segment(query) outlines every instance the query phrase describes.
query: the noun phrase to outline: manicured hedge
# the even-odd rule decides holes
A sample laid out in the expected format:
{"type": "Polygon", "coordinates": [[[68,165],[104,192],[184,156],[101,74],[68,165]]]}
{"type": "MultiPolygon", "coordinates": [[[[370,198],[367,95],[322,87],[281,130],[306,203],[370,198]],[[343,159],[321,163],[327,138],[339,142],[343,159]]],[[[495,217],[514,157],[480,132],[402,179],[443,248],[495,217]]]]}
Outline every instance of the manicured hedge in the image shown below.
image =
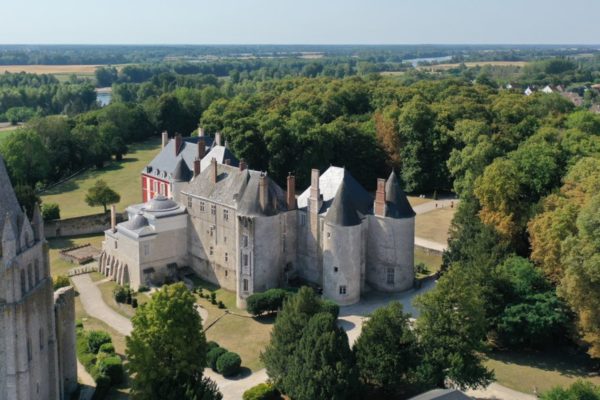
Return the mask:
{"type": "Polygon", "coordinates": [[[261,383],[247,390],[243,394],[243,400],[277,400],[281,399],[281,394],[276,388],[269,384],[265,383],[261,383]]]}
{"type": "Polygon", "coordinates": [[[282,306],[289,293],[283,289],[269,289],[268,291],[253,294],[248,297],[246,302],[247,306],[247,311],[253,315],[258,316],[267,313],[273,313],[278,311],[282,306]]]}
{"type": "Polygon", "coordinates": [[[240,356],[236,353],[230,352],[226,352],[219,357],[216,364],[217,370],[221,374],[226,377],[236,375],[240,370],[241,364],[241,360],[240,356]]]}
{"type": "Polygon", "coordinates": [[[105,375],[109,377],[111,385],[117,385],[123,382],[123,378],[124,372],[122,360],[119,356],[114,355],[99,360],[97,365],[97,369],[101,375],[105,375]]]}
{"type": "Polygon", "coordinates": [[[110,336],[107,332],[101,331],[91,331],[86,334],[87,337],[88,349],[90,353],[95,354],[99,353],[100,347],[104,344],[113,342],[110,336]]]}
{"type": "Polygon", "coordinates": [[[215,371],[217,371],[217,361],[219,357],[225,353],[227,353],[226,349],[220,347],[216,347],[211,350],[207,353],[207,366],[214,370],[215,371]]]}
{"type": "Polygon", "coordinates": [[[105,343],[101,345],[99,349],[99,352],[110,354],[115,354],[115,349],[113,344],[111,343],[105,343]]]}
{"type": "Polygon", "coordinates": [[[96,382],[96,388],[92,400],[101,400],[105,398],[109,391],[112,384],[118,384],[122,382],[124,371],[122,361],[118,356],[114,355],[114,348],[111,337],[108,333],[101,331],[92,331],[86,332],[83,328],[82,324],[78,324],[76,331],[76,347],[77,357],[88,373],[93,377],[96,382]]]}

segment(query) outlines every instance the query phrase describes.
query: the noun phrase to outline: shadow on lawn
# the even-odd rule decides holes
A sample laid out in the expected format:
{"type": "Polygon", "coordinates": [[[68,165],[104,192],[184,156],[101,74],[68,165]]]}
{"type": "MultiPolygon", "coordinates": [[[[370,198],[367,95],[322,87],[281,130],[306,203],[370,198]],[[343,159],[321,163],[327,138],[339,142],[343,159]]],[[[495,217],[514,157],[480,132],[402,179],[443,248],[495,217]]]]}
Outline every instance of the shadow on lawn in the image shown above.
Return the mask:
{"type": "Polygon", "coordinates": [[[568,377],[588,377],[592,374],[597,375],[598,363],[593,361],[588,355],[572,347],[565,346],[549,350],[514,352],[516,351],[496,351],[488,353],[487,356],[491,359],[508,364],[513,364],[531,367],[549,371],[554,371],[568,377]]]}

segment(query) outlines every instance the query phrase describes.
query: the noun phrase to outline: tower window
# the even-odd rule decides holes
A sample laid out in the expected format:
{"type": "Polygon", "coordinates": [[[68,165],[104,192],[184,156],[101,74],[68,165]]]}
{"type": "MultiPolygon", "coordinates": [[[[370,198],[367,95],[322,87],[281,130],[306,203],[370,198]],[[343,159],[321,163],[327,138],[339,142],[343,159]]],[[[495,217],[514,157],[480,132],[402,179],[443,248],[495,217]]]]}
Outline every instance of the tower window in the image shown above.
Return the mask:
{"type": "Polygon", "coordinates": [[[223,212],[223,219],[224,221],[228,221],[229,217],[229,215],[228,210],[224,209],[223,212]]]}
{"type": "Polygon", "coordinates": [[[188,195],[187,204],[188,209],[192,209],[192,198],[193,197],[189,196],[188,195]]]}
{"type": "Polygon", "coordinates": [[[395,280],[395,269],[393,268],[388,268],[387,271],[387,278],[386,280],[387,284],[393,285],[395,280]]]}
{"type": "Polygon", "coordinates": [[[248,247],[248,235],[242,235],[242,246],[244,247],[248,247]]]}
{"type": "Polygon", "coordinates": [[[344,285],[340,285],[339,288],[339,294],[341,295],[345,295],[346,293],[346,286],[344,285]]]}
{"type": "Polygon", "coordinates": [[[224,258],[226,263],[228,262],[228,254],[226,251],[224,258]]]}
{"type": "Polygon", "coordinates": [[[243,291],[246,292],[248,291],[248,279],[243,279],[243,291]]]}
{"type": "Polygon", "coordinates": [[[211,205],[211,215],[216,215],[216,205],[211,205]]]}
{"type": "Polygon", "coordinates": [[[206,202],[202,201],[201,200],[200,205],[199,207],[201,212],[204,212],[205,210],[205,203],[206,202]]]}
{"type": "Polygon", "coordinates": [[[333,271],[337,273],[338,271],[338,267],[337,266],[333,268],[335,270],[333,271]]]}
{"type": "Polygon", "coordinates": [[[212,246],[210,246],[209,250],[209,254],[212,255],[213,255],[213,253],[214,251],[212,246]]]}

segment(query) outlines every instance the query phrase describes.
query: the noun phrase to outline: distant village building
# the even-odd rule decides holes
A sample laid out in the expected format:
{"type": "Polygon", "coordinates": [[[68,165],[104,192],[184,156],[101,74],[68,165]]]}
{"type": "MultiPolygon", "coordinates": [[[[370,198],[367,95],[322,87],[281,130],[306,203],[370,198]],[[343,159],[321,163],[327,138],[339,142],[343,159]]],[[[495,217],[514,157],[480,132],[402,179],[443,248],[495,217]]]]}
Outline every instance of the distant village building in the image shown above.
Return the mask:
{"type": "Polygon", "coordinates": [[[54,292],[51,278],[47,243],[45,242],[43,221],[39,210],[36,206],[31,222],[20,208],[6,171],[3,160],[0,156],[0,244],[0,400],[23,400],[38,399],[61,400],[70,399],[77,386],[77,362],[75,352],[75,324],[74,291],[70,286],[54,292]]]}
{"type": "MultiPolygon", "coordinates": [[[[322,174],[316,169],[311,172],[311,186],[296,198],[294,175],[288,176],[286,192],[263,172],[252,170],[241,160],[237,166],[218,162],[214,156],[206,166],[196,160],[191,179],[173,180],[172,198],[159,194],[144,203],[128,207],[129,221],[116,225],[106,232],[99,264],[100,271],[121,284],[130,284],[135,290],[141,285],[159,284],[179,278],[193,272],[206,280],[236,293],[238,306],[245,307],[245,299],[253,293],[286,285],[291,279],[298,278],[322,288],[324,295],[342,305],[357,303],[362,293],[370,288],[388,292],[404,291],[412,287],[414,279],[414,213],[394,173],[378,181],[375,199],[343,168],[331,167],[322,174]]],[[[179,158],[175,152],[167,149],[167,153],[179,158]]]]}
{"type": "Polygon", "coordinates": [[[527,87],[524,92],[525,95],[528,96],[532,95],[534,92],[534,88],[530,86],[527,86],[527,87]]]}

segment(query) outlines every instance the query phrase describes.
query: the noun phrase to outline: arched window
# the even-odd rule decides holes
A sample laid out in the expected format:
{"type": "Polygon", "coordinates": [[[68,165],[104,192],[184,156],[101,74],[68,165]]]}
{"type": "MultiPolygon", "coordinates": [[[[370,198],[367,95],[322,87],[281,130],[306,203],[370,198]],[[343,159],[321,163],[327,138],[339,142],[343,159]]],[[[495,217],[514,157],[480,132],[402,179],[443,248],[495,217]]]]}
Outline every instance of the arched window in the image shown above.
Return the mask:
{"type": "Polygon", "coordinates": [[[26,274],[24,269],[21,269],[20,274],[21,293],[21,296],[25,296],[26,292],[26,278],[25,274],[26,274]]]}

